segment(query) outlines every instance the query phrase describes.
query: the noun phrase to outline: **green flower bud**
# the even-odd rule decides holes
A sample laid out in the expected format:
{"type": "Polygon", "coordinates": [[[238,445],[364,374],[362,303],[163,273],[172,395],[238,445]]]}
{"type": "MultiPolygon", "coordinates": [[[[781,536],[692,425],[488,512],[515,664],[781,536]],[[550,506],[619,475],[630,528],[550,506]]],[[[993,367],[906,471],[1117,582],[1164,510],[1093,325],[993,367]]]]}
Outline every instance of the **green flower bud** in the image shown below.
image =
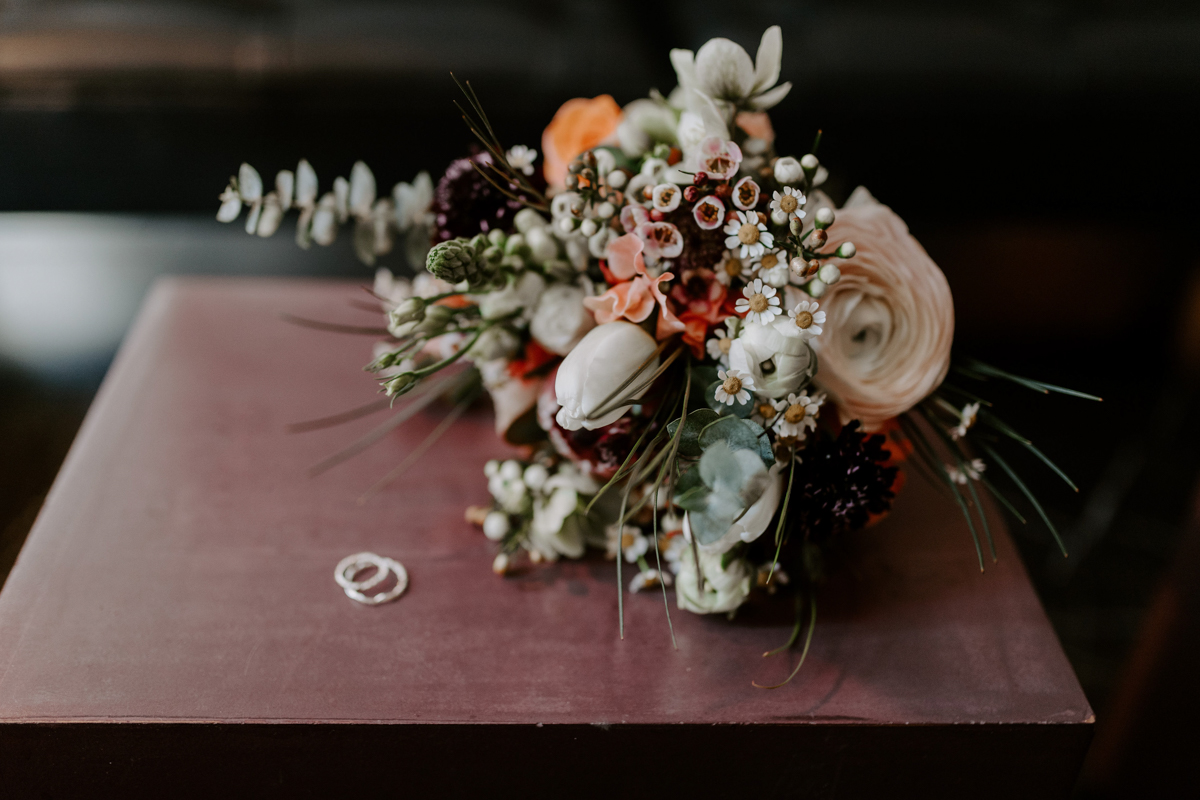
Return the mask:
{"type": "Polygon", "coordinates": [[[429,272],[438,278],[452,284],[457,284],[466,280],[472,289],[482,287],[491,283],[495,276],[496,267],[484,257],[484,252],[490,245],[487,238],[481,234],[470,240],[459,238],[439,243],[430,250],[427,257],[426,266],[429,272]]]}
{"type": "Polygon", "coordinates": [[[418,379],[413,372],[405,372],[392,378],[384,383],[385,393],[390,397],[394,397],[402,395],[414,388],[418,381],[418,379]]]}
{"type": "Polygon", "coordinates": [[[493,245],[501,247],[505,246],[506,237],[505,233],[499,229],[494,229],[488,233],[487,237],[489,242],[493,245]]]}

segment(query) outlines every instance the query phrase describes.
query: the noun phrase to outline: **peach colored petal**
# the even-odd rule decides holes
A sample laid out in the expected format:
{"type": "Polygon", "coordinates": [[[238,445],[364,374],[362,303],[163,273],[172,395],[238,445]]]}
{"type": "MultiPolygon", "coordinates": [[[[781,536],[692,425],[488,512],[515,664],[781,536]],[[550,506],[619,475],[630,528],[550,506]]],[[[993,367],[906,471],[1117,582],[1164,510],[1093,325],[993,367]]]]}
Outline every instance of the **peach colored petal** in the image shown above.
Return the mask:
{"type": "Polygon", "coordinates": [[[635,323],[644,321],[654,310],[655,299],[650,281],[644,277],[640,276],[634,280],[624,282],[613,287],[598,297],[585,298],[583,302],[586,308],[592,311],[598,324],[604,324],[615,321],[623,317],[635,323]]]}
{"type": "Polygon", "coordinates": [[[750,136],[770,143],[774,140],[775,134],[769,116],[766,112],[758,112],[742,111],[737,114],[735,124],[750,136]]]}
{"type": "Polygon", "coordinates": [[[560,186],[565,182],[569,162],[578,155],[601,144],[614,133],[621,119],[621,109],[610,95],[605,94],[594,98],[576,98],[569,100],[561,106],[543,133],[542,144],[544,159],[544,173],[548,184],[560,186]]]}
{"type": "Polygon", "coordinates": [[[614,240],[609,244],[606,252],[609,271],[620,280],[628,281],[638,274],[644,274],[645,270],[642,254],[645,245],[641,238],[634,234],[626,234],[614,240]]]}
{"type": "Polygon", "coordinates": [[[661,282],[673,279],[674,275],[670,273],[664,273],[652,281],[642,278],[637,280],[646,280],[654,299],[659,305],[660,313],[656,328],[656,339],[661,340],[686,329],[684,323],[673,313],[668,304],[667,299],[659,287],[661,282]]]}

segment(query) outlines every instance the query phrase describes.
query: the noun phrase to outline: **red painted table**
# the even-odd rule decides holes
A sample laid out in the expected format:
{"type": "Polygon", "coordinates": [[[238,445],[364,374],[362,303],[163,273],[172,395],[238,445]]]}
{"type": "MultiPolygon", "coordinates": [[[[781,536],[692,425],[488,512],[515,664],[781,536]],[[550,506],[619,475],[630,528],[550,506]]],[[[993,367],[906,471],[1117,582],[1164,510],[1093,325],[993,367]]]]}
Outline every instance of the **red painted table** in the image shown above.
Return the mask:
{"type": "Polygon", "coordinates": [[[700,790],[766,797],[896,796],[1053,797],[1068,793],[1091,736],[1093,716],[998,518],[1000,562],[981,575],[959,511],[918,479],[910,480],[889,519],[861,534],[849,565],[824,586],[810,658],[793,684],[771,692],[750,685],[785,677],[796,655],[764,660],[760,654],[786,640],[793,620],[787,601],[754,605],[732,622],[673,611],[679,650],[671,649],[660,593],[626,597],[626,640],[618,641],[614,567],[602,560],[556,564],[505,580],[491,575],[492,545],[462,520],[465,505],[487,501],[482,463],[504,452],[485,413],[464,416],[418,467],[361,506],[356,498],[428,434],[445,411],[419,416],[368,452],[313,480],[304,469],[380,422],[378,416],[310,434],[287,434],[285,424],[344,410],[372,399],[375,385],[359,368],[370,358],[370,339],[297,328],[279,321],[277,312],[375,325],[379,320],[347,305],[362,292],[350,284],[270,280],[170,280],[159,282],[117,358],[0,598],[0,784],[18,797],[156,793],[199,798],[267,792],[297,796],[346,796],[347,786],[422,796],[482,791],[556,797],[700,790]],[[391,555],[409,568],[411,587],[397,603],[370,609],[349,601],[333,581],[333,567],[360,549],[391,555]]]}

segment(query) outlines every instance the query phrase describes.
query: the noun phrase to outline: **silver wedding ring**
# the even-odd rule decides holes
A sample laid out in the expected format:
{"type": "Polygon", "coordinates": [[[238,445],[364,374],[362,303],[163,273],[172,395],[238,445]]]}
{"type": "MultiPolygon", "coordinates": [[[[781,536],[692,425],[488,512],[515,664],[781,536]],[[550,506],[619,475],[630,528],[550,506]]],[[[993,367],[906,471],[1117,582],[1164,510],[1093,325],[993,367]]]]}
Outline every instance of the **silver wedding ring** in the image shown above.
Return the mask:
{"type": "Polygon", "coordinates": [[[335,573],[335,580],[349,598],[366,605],[378,605],[395,600],[407,589],[408,577],[405,567],[396,560],[369,552],[362,552],[344,558],[337,566],[335,573]],[[365,593],[385,582],[390,575],[395,575],[395,584],[391,589],[371,595],[365,593]],[[372,567],[377,571],[362,581],[354,579],[359,573],[372,567]]]}

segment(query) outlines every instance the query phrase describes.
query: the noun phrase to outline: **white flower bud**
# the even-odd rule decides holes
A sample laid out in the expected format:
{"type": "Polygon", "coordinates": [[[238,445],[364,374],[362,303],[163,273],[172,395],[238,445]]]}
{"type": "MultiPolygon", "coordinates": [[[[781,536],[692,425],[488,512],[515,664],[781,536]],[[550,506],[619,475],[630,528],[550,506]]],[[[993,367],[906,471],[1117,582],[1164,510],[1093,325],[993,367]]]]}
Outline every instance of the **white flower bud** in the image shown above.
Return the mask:
{"type": "Polygon", "coordinates": [[[545,263],[558,257],[558,246],[556,240],[548,231],[546,227],[537,227],[528,231],[526,235],[526,242],[530,249],[533,260],[537,263],[545,263]]]}
{"type": "Polygon", "coordinates": [[[641,175],[652,178],[656,180],[667,168],[667,163],[664,159],[651,157],[645,160],[640,171],[641,175]]]}
{"type": "Polygon", "coordinates": [[[844,242],[837,248],[836,253],[837,257],[848,259],[854,257],[856,253],[856,246],[851,242],[844,242]]]}
{"type": "Polygon", "coordinates": [[[508,534],[511,528],[508,516],[504,513],[500,511],[492,511],[486,517],[482,526],[484,535],[490,540],[495,541],[500,541],[508,534]]]}
{"type": "Polygon", "coordinates": [[[589,218],[583,221],[580,226],[580,231],[584,236],[591,237],[598,231],[598,225],[594,220],[589,218]]]}
{"type": "Polygon", "coordinates": [[[598,205],[595,210],[598,217],[602,219],[610,219],[616,212],[615,206],[611,203],[606,201],[598,205]]]}
{"type": "Polygon", "coordinates": [[[827,285],[831,285],[837,283],[841,276],[840,270],[836,264],[830,263],[826,263],[818,270],[818,279],[827,285]]]}
{"type": "Polygon", "coordinates": [[[815,298],[820,298],[825,292],[828,286],[819,278],[814,278],[807,285],[806,290],[809,295],[815,298]]]}
{"type": "Polygon", "coordinates": [[[507,573],[510,563],[509,555],[501,553],[496,556],[492,566],[492,571],[497,575],[503,576],[507,573]]]}
{"type": "Polygon", "coordinates": [[[526,237],[520,233],[516,233],[509,237],[503,243],[505,254],[512,254],[525,247],[527,243],[526,237]]]}
{"type": "Polygon", "coordinates": [[[811,154],[807,154],[802,157],[799,163],[802,168],[807,171],[813,171],[819,167],[819,161],[815,155],[811,154]]]}
{"type": "Polygon", "coordinates": [[[776,209],[771,212],[771,220],[774,225],[781,226],[787,224],[789,219],[789,215],[781,210],[776,209]]]}
{"type": "Polygon", "coordinates": [[[803,179],[804,175],[801,163],[792,157],[788,156],[777,159],[774,166],[774,177],[779,183],[787,185],[797,183],[803,179]]]}
{"type": "Polygon", "coordinates": [[[815,222],[818,227],[824,228],[829,226],[834,222],[835,216],[832,208],[826,206],[818,209],[815,215],[815,222]]]}
{"type": "Polygon", "coordinates": [[[535,490],[540,490],[550,476],[547,468],[539,464],[533,464],[526,468],[523,474],[523,482],[531,489],[535,490]]]}
{"type": "Polygon", "coordinates": [[[489,479],[498,475],[500,470],[500,461],[493,459],[485,463],[484,470],[485,477],[489,478],[489,479]]]}
{"type": "Polygon", "coordinates": [[[568,235],[574,232],[576,222],[574,218],[569,216],[565,216],[557,219],[556,226],[558,231],[565,235],[568,235]]]}
{"type": "Polygon", "coordinates": [[[615,168],[615,158],[610,150],[603,148],[595,148],[592,152],[596,160],[596,169],[598,174],[604,175],[609,173],[615,168]]]}
{"type": "Polygon", "coordinates": [[[622,170],[614,170],[607,175],[606,182],[609,186],[615,189],[620,189],[627,183],[627,176],[622,170]]]}
{"type": "Polygon", "coordinates": [[[545,227],[548,223],[546,219],[534,209],[526,207],[517,212],[514,218],[514,225],[518,232],[528,235],[532,229],[545,227]]]}
{"type": "Polygon", "coordinates": [[[508,460],[502,463],[499,474],[502,479],[506,481],[514,481],[519,480],[522,476],[523,470],[519,462],[512,460],[508,460]]]}

